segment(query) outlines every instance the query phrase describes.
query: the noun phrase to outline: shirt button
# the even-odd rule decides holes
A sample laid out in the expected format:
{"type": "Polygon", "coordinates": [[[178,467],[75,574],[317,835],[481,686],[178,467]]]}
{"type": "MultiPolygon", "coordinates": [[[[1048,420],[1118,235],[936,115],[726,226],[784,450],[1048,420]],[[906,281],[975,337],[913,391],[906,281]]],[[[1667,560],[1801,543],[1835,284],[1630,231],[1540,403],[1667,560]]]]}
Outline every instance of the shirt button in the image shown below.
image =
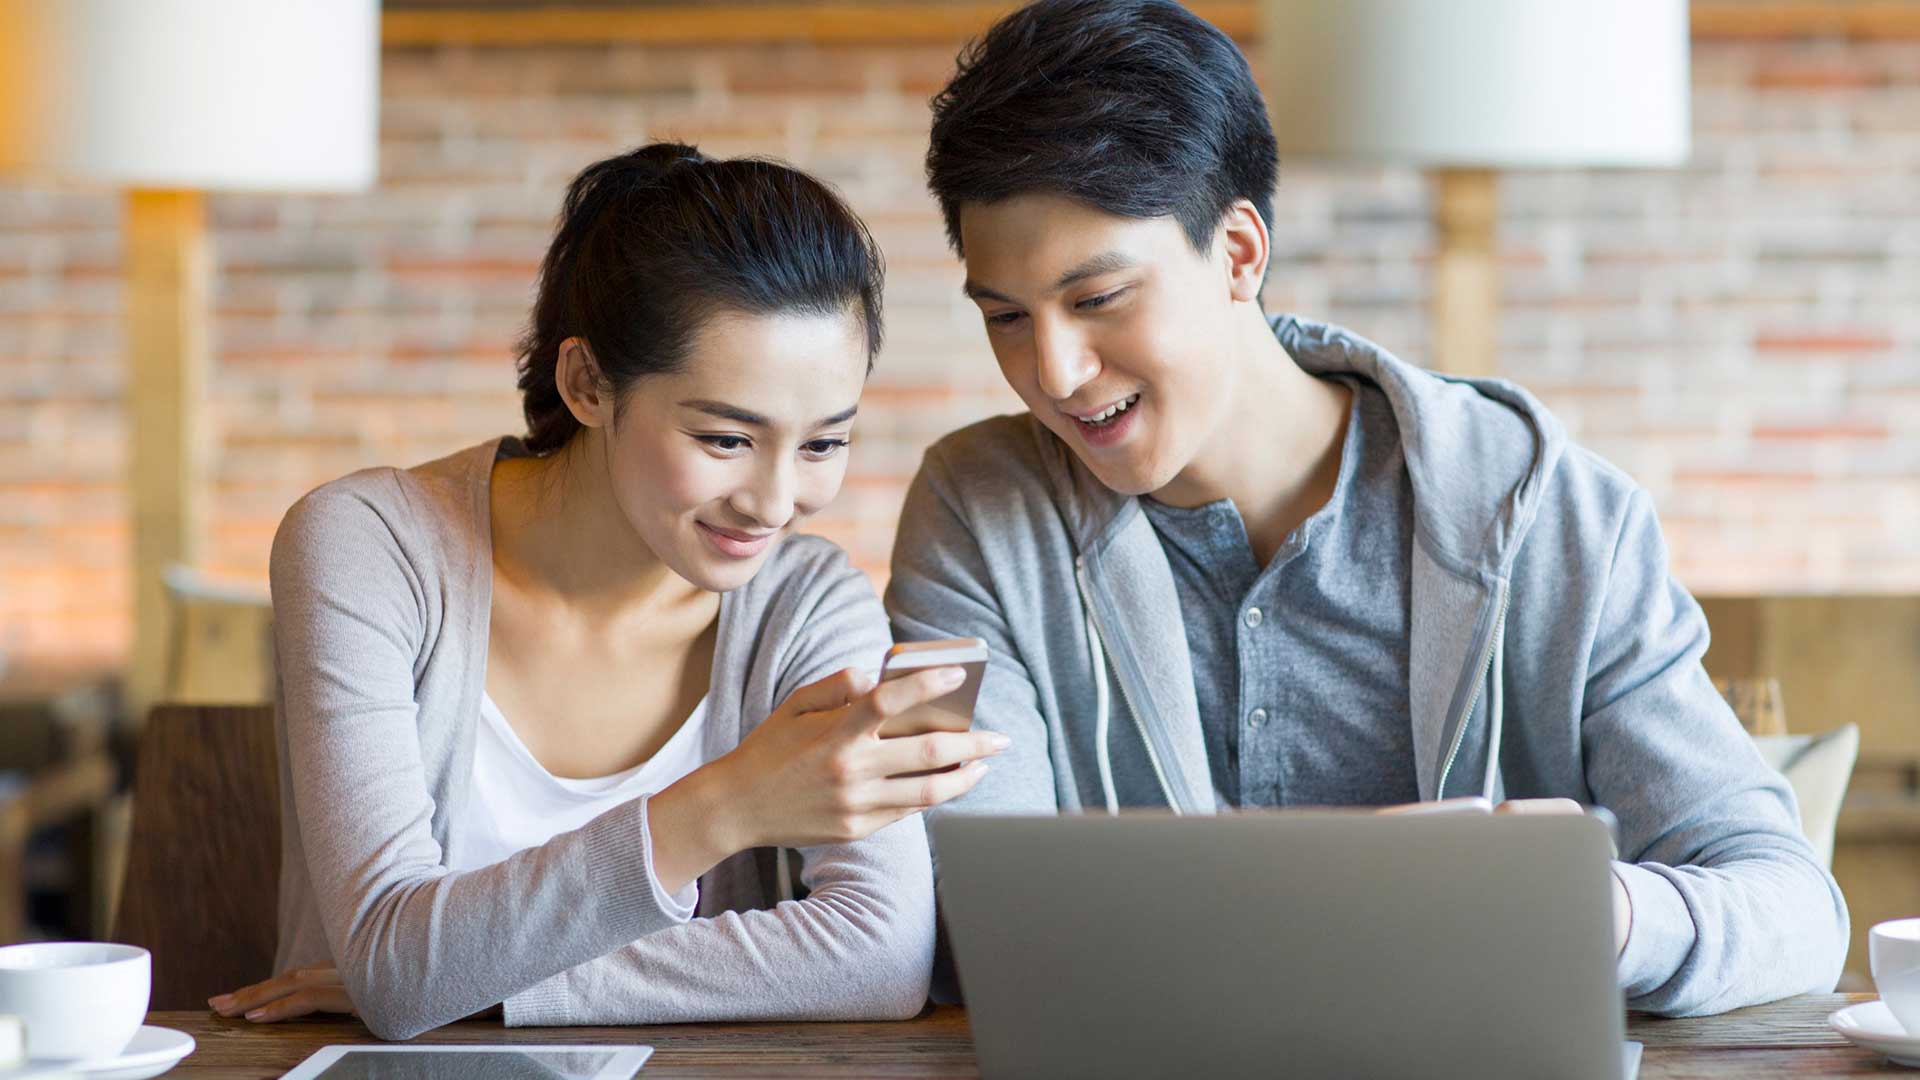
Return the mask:
{"type": "Polygon", "coordinates": [[[1256,628],[1261,625],[1264,617],[1262,612],[1259,608],[1255,607],[1247,610],[1244,615],[1244,621],[1246,626],[1250,628],[1256,628]]]}
{"type": "Polygon", "coordinates": [[[1256,728],[1264,726],[1268,718],[1268,712],[1263,708],[1255,708],[1248,714],[1248,721],[1249,725],[1256,728]]]}

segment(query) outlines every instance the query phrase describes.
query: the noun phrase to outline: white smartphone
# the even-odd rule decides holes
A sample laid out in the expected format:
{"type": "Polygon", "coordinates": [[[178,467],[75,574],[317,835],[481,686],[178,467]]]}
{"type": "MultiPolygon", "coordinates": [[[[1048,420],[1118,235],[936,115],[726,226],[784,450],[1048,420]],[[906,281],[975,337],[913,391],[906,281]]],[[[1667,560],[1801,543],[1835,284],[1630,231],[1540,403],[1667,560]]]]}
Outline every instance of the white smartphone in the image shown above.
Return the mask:
{"type": "Polygon", "coordinates": [[[989,655],[986,643],[977,637],[895,644],[886,654],[879,678],[883,682],[929,668],[957,666],[965,672],[965,681],[955,690],[887,721],[878,732],[884,737],[922,734],[935,731],[965,731],[971,727],[973,714],[989,655]]]}

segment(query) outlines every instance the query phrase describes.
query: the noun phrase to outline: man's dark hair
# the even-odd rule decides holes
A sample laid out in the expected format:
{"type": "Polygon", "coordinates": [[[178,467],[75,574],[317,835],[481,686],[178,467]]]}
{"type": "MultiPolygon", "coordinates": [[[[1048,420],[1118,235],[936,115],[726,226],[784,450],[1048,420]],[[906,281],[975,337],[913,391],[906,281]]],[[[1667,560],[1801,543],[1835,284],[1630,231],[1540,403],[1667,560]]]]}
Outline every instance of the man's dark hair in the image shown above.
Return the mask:
{"type": "Polygon", "coordinates": [[[779,162],[750,158],[712,160],[687,144],[657,143],[590,165],[569,186],[554,239],[545,257],[529,328],[520,342],[519,376],[530,451],[540,455],[563,447],[579,428],[555,386],[559,347],[571,336],[585,339],[601,378],[619,395],[640,378],[682,370],[695,334],[718,313],[854,315],[863,326],[870,368],[881,342],[882,257],[864,224],[837,195],[816,179],[779,162]]]}
{"type": "Polygon", "coordinates": [[[960,253],[959,210],[964,203],[989,203],[1026,193],[1058,193],[1112,214],[1134,218],[1175,217],[1196,250],[1205,252],[1231,202],[1247,198],[1269,225],[1279,157],[1265,107],[1244,56],[1224,33],[1171,0],[1040,0],[1005,17],[960,53],[957,74],[932,101],[933,120],[926,164],[930,189],[940,202],[950,243],[960,253]]]}

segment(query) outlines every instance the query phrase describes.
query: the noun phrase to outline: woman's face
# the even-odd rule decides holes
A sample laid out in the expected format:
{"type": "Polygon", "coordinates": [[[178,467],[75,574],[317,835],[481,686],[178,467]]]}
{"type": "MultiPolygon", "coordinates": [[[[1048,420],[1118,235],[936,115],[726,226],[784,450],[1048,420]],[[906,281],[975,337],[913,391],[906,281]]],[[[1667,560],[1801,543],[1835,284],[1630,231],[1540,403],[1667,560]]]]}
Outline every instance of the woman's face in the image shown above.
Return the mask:
{"type": "Polygon", "coordinates": [[[696,334],[682,373],[641,378],[629,387],[601,430],[614,501],[641,541],[676,574],[702,588],[722,593],[747,583],[778,542],[836,497],[847,469],[849,436],[868,367],[865,331],[852,310],[836,315],[719,313],[696,334]]]}

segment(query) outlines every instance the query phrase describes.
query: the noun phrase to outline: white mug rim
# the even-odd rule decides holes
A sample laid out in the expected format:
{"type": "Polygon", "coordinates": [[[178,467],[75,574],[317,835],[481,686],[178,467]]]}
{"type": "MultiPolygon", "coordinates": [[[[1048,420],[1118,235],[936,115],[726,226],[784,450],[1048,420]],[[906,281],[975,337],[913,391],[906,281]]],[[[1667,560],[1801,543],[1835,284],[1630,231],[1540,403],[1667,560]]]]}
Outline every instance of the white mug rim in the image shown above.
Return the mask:
{"type": "Polygon", "coordinates": [[[1896,943],[1920,946],[1920,917],[1910,917],[1890,920],[1875,924],[1870,930],[1870,938],[1896,943]]]}
{"type": "Polygon", "coordinates": [[[113,942],[60,941],[56,942],[31,942],[0,946],[0,973],[22,973],[90,969],[139,962],[151,956],[145,948],[113,942]],[[43,957],[53,962],[32,963],[32,959],[43,957]]]}

